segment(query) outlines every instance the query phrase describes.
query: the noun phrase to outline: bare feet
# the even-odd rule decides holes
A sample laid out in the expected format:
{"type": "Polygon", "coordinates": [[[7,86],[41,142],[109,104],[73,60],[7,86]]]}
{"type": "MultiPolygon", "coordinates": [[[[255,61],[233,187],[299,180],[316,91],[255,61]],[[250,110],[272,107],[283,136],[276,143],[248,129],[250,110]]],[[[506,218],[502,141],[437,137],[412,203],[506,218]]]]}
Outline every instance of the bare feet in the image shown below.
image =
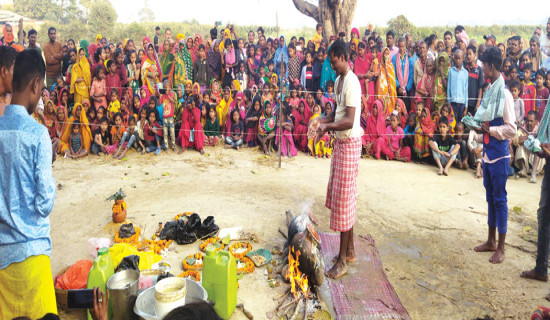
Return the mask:
{"type": "Polygon", "coordinates": [[[499,248],[497,248],[495,252],[491,258],[490,257],[489,261],[494,264],[499,264],[503,262],[505,257],[505,253],[503,249],[499,248]]]}
{"type": "Polygon", "coordinates": [[[347,272],[347,267],[344,262],[336,262],[332,268],[328,271],[327,271],[325,275],[330,278],[334,279],[338,279],[345,275],[347,272]]]}
{"type": "Polygon", "coordinates": [[[491,243],[487,242],[474,248],[474,251],[479,252],[492,252],[496,251],[496,247],[497,248],[495,243],[491,243]]]}
{"type": "Polygon", "coordinates": [[[547,282],[548,280],[548,276],[540,276],[540,275],[536,273],[535,269],[533,269],[529,271],[525,271],[520,274],[520,277],[527,279],[538,280],[538,281],[547,282]]]}
{"type": "Polygon", "coordinates": [[[476,179],[482,178],[483,176],[482,170],[479,170],[479,168],[476,172],[476,176],[475,174],[476,179]]]}
{"type": "Polygon", "coordinates": [[[448,176],[448,169],[447,168],[443,171],[443,175],[448,176]]]}
{"type": "Polygon", "coordinates": [[[458,167],[459,169],[463,169],[464,167],[462,162],[457,162],[458,167]]]}
{"type": "Polygon", "coordinates": [[[443,169],[439,169],[438,174],[438,175],[442,175],[443,173],[443,169]]]}
{"type": "Polygon", "coordinates": [[[465,170],[469,169],[469,166],[467,161],[465,162],[464,163],[463,169],[465,170]]]}
{"type": "Polygon", "coordinates": [[[187,149],[182,147],[179,151],[178,154],[180,154],[186,151],[186,150],[187,149]]]}
{"type": "Polygon", "coordinates": [[[201,155],[204,155],[205,153],[204,149],[200,149],[200,151],[199,151],[201,155]]]}

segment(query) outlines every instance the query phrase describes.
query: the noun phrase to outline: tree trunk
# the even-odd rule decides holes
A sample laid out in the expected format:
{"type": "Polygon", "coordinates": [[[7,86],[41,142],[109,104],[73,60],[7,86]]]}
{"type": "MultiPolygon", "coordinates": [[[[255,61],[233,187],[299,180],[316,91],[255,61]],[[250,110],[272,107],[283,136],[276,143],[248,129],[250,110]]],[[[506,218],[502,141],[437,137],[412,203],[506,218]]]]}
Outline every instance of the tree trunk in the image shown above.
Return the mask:
{"type": "Polygon", "coordinates": [[[357,0],[319,0],[317,6],[304,0],[293,0],[295,7],[303,14],[312,18],[323,26],[323,37],[325,40],[329,40],[330,36],[337,36],[341,32],[346,32],[346,39],[349,39],[349,35],[357,4],[357,0]]]}

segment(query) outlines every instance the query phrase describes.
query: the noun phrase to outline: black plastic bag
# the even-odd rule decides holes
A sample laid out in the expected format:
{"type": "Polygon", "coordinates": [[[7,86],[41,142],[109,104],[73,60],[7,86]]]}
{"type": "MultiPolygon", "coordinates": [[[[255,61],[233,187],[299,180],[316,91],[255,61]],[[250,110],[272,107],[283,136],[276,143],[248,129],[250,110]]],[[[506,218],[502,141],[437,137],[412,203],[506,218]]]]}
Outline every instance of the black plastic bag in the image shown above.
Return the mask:
{"type": "Polygon", "coordinates": [[[209,237],[215,234],[219,229],[219,228],[215,223],[214,217],[212,216],[208,216],[203,222],[199,228],[197,233],[197,237],[200,239],[205,239],[203,238],[209,237]]]}
{"type": "Polygon", "coordinates": [[[119,232],[119,238],[128,238],[132,236],[136,233],[135,230],[135,229],[132,223],[128,223],[130,224],[124,224],[120,227],[119,232]]]}
{"type": "Polygon", "coordinates": [[[177,238],[177,231],[178,221],[171,221],[166,223],[160,233],[160,239],[163,240],[176,240],[177,238]]]}
{"type": "MultiPolygon", "coordinates": [[[[177,228],[177,232],[176,239],[174,239],[177,243],[181,245],[194,243],[197,239],[196,232],[193,230],[196,229],[192,226],[197,224],[197,222],[195,218],[194,221],[190,220],[186,223],[178,223],[177,228]]],[[[200,224],[200,218],[199,216],[199,220],[198,224],[200,224]]]]}
{"type": "Polygon", "coordinates": [[[119,265],[117,266],[116,271],[117,272],[124,270],[135,270],[139,272],[139,263],[140,257],[136,255],[131,255],[123,258],[119,265]]]}
{"type": "Polygon", "coordinates": [[[171,277],[174,277],[174,275],[169,272],[161,272],[157,277],[157,283],[163,279],[171,277]]]}

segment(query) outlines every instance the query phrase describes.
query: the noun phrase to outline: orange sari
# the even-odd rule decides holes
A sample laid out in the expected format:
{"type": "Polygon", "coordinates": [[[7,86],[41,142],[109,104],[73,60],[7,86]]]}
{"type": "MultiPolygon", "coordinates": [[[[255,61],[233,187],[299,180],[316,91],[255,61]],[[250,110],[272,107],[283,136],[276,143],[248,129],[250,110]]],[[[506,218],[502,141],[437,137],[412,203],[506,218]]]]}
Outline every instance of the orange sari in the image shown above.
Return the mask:
{"type": "Polygon", "coordinates": [[[389,50],[386,46],[382,52],[382,60],[379,67],[380,69],[380,74],[377,81],[377,95],[376,100],[381,99],[384,101],[384,109],[383,111],[384,117],[388,117],[392,113],[395,108],[397,98],[395,74],[394,68],[390,58],[389,57],[389,50]],[[388,51],[388,56],[386,59],[385,54],[388,51]]]}

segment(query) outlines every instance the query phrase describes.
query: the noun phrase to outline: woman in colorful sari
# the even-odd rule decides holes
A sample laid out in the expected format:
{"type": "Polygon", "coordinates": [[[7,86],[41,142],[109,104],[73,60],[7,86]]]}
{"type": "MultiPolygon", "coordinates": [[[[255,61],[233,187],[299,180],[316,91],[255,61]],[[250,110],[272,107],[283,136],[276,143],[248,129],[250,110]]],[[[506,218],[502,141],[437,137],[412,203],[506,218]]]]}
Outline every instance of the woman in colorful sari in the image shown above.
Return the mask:
{"type": "Polygon", "coordinates": [[[221,57],[219,49],[219,40],[215,40],[212,44],[212,46],[208,52],[207,54],[207,58],[213,78],[217,80],[221,80],[221,72],[222,64],[221,57]]]}
{"type": "Polygon", "coordinates": [[[446,103],[447,93],[447,81],[450,68],[450,61],[449,57],[446,52],[442,52],[437,59],[435,74],[435,90],[434,88],[435,97],[433,103],[433,110],[435,113],[439,113],[441,107],[446,103]]]}
{"type": "Polygon", "coordinates": [[[67,124],[64,129],[63,133],[60,140],[60,154],[63,154],[64,152],[69,150],[70,144],[70,138],[72,133],[73,123],[80,123],[80,134],[82,137],[83,144],[83,148],[89,153],[93,138],[91,132],[86,114],[82,105],[78,103],[79,104],[75,104],[74,109],[73,116],[67,120],[67,124]]]}
{"type": "Polygon", "coordinates": [[[80,42],[80,44],[79,48],[83,48],[85,51],[86,57],[89,57],[89,53],[88,48],[89,50],[89,44],[88,40],[84,39],[83,38],[80,42]]]}
{"type": "Polygon", "coordinates": [[[306,100],[302,99],[299,104],[297,109],[295,109],[291,112],[294,118],[294,126],[293,135],[296,147],[303,152],[307,152],[308,144],[308,139],[307,134],[310,116],[306,113],[307,105],[306,100]]]}
{"type": "Polygon", "coordinates": [[[183,38],[179,43],[179,47],[175,47],[178,49],[175,55],[175,60],[173,64],[172,71],[173,86],[177,86],[180,84],[184,84],[186,80],[193,80],[193,69],[192,58],[190,53],[187,49],[186,44],[183,38]]]}
{"type": "MultiPolygon", "coordinates": [[[[330,80],[332,80],[334,84],[336,80],[336,74],[334,70],[332,69],[329,57],[329,55],[327,54],[322,66],[320,84],[321,89],[325,92],[326,91],[327,91],[326,83],[330,80]]],[[[326,51],[327,53],[329,52],[330,48],[330,46],[326,51]]]]}
{"type": "Polygon", "coordinates": [[[173,80],[171,77],[171,72],[173,67],[174,61],[174,54],[169,50],[170,44],[169,40],[165,40],[163,44],[163,48],[164,48],[163,52],[159,54],[159,60],[162,71],[163,77],[162,82],[168,81],[170,89],[171,88],[173,87],[169,84],[171,84],[173,80]]]}
{"type": "Polygon", "coordinates": [[[384,107],[384,99],[379,99],[369,108],[366,129],[364,134],[362,137],[362,144],[366,154],[369,155],[376,155],[378,151],[378,160],[380,157],[380,148],[382,143],[387,143],[385,136],[386,131],[385,118],[383,113],[384,107]]]}
{"type": "Polygon", "coordinates": [[[430,111],[421,103],[417,103],[416,107],[416,112],[417,116],[413,150],[414,154],[420,159],[422,159],[431,156],[431,150],[429,146],[429,140],[433,135],[435,131],[435,125],[432,121],[430,111]]]}
{"type": "Polygon", "coordinates": [[[432,112],[434,111],[433,103],[433,99],[435,91],[435,79],[436,73],[435,63],[433,59],[429,58],[426,61],[425,70],[424,74],[418,83],[416,90],[416,94],[415,101],[421,101],[425,104],[423,105],[432,112]]]}
{"type": "Polygon", "coordinates": [[[393,64],[390,58],[390,51],[386,46],[382,53],[382,60],[379,67],[380,69],[380,74],[377,81],[377,99],[382,99],[384,103],[384,110],[382,110],[382,113],[386,119],[393,111],[395,107],[396,99],[396,88],[395,73],[394,69],[393,64]]]}
{"type": "Polygon", "coordinates": [[[85,54],[85,48],[80,48],[79,50],[76,64],[73,65],[71,73],[70,93],[74,95],[74,103],[81,103],[85,100],[89,100],[90,98],[89,92],[90,90],[92,79],[90,66],[85,54]]]}
{"type": "Polygon", "coordinates": [[[194,47],[194,43],[193,36],[192,38],[191,36],[187,38],[186,43],[187,50],[188,50],[191,56],[192,62],[192,64],[193,66],[195,62],[198,55],[198,47],[196,48],[194,47]]]}
{"type": "Polygon", "coordinates": [[[163,77],[162,70],[152,43],[148,43],[146,49],[146,54],[142,62],[141,71],[141,78],[144,86],[146,86],[149,93],[151,95],[155,94],[157,90],[157,84],[163,77]]]}

